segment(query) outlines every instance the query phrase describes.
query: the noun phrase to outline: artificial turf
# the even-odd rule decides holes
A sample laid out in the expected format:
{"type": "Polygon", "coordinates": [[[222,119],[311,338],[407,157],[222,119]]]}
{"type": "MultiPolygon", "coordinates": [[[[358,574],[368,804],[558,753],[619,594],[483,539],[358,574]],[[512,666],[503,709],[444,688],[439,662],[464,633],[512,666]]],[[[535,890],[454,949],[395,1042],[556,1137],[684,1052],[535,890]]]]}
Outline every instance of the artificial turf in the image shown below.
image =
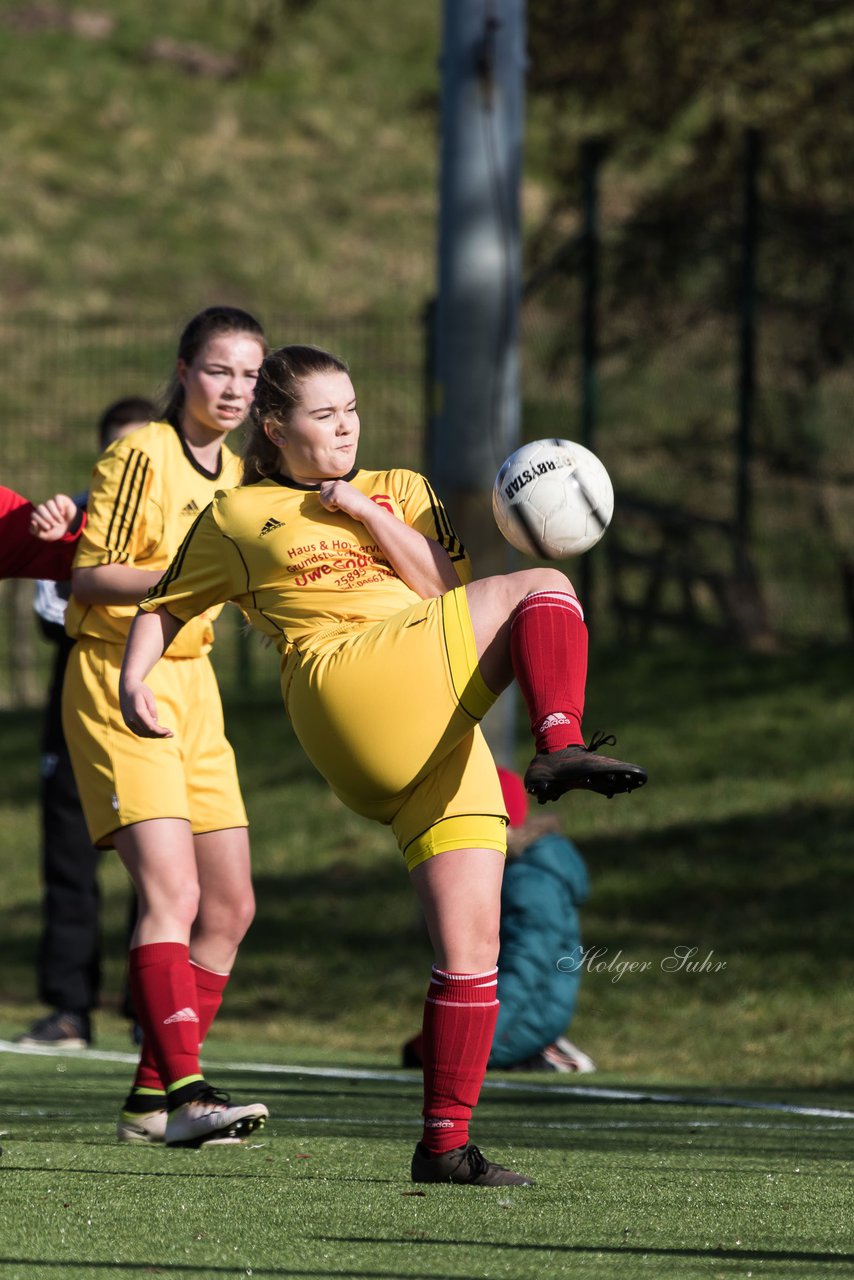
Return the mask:
{"type": "Polygon", "coordinates": [[[271,1121],[244,1146],[191,1151],[121,1146],[114,1141],[115,1112],[130,1073],[127,1053],[23,1054],[2,1051],[0,1278],[38,1280],[42,1277],[241,1276],[430,1280],[502,1277],[724,1277],[739,1276],[818,1277],[854,1275],[851,1235],[851,1153],[854,1119],[843,1095],[821,1090],[714,1094],[700,1089],[644,1090],[601,1079],[489,1076],[473,1132],[488,1154],[536,1177],[535,1188],[483,1189],[412,1185],[407,1166],[418,1134],[419,1078],[396,1070],[351,1072],[329,1065],[286,1069],[259,1045],[244,1045],[240,1059],[210,1063],[210,1078],[242,1100],[263,1099],[271,1108],[271,1121]]]}

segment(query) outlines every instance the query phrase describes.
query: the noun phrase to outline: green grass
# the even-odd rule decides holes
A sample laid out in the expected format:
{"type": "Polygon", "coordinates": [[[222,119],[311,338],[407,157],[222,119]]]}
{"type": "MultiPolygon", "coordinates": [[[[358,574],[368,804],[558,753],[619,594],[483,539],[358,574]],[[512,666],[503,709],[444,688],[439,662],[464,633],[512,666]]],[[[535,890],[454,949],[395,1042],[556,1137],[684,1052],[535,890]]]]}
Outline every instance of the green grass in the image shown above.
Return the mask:
{"type": "MultiPolygon", "coordinates": [[[[259,909],[209,1046],[215,1083],[268,1102],[273,1117],[261,1143],[245,1150],[195,1153],[123,1150],[111,1141],[116,1109],[127,1085],[130,1061],[0,1055],[3,1195],[0,1199],[0,1277],[150,1275],[412,1278],[528,1276],[819,1277],[854,1275],[850,1238],[851,1120],[756,1108],[768,1101],[854,1111],[854,948],[850,926],[854,808],[850,770],[854,702],[848,652],[829,650],[760,656],[698,648],[593,651],[586,723],[618,731],[621,751],[649,766],[650,786],[630,798],[573,797],[558,809],[591,868],[592,895],[581,916],[585,943],[603,962],[636,964],[634,972],[585,971],[570,1035],[599,1066],[572,1092],[542,1077],[489,1076],[473,1132],[486,1149],[538,1178],[533,1192],[492,1193],[435,1188],[414,1196],[406,1175],[419,1112],[418,1079],[399,1079],[399,1045],[417,1028],[430,953],[391,834],[344,811],[305,762],[280,709],[274,654],[253,646],[251,690],[238,697],[233,656],[220,655],[228,717],[250,814],[259,909]],[[380,1070],[389,1080],[237,1070],[241,1063],[380,1070]],[[683,945],[713,959],[701,972],[668,972],[662,961],[683,945]],[[632,1100],[648,1093],[685,1095],[684,1104],[632,1100]],[[709,1098],[741,1099],[743,1108],[709,1104],[709,1098]]],[[[6,854],[0,867],[0,1038],[12,1039],[38,1011],[34,973],[39,917],[36,787],[37,714],[5,713],[0,738],[0,813],[6,854]]],[[[113,855],[104,857],[105,1008],[96,1017],[97,1050],[129,1052],[127,1030],[116,1011],[123,970],[127,883],[113,855]]]]}
{"type": "MultiPolygon", "coordinates": [[[[457,1278],[621,1277],[644,1274],[688,1280],[692,1277],[823,1277],[854,1274],[849,1201],[851,1119],[704,1105],[702,1093],[686,1094],[681,1105],[593,1097],[529,1077],[487,1082],[476,1133],[485,1148],[536,1177],[535,1188],[496,1190],[412,1186],[407,1165],[417,1133],[418,1079],[354,1079],[212,1068],[211,1075],[241,1097],[262,1096],[271,1107],[271,1123],[246,1147],[193,1152],[121,1148],[114,1143],[111,1103],[123,1090],[128,1066],[77,1056],[3,1057],[6,1095],[0,1113],[3,1132],[0,1276],[35,1280],[55,1276],[267,1276],[434,1280],[457,1278]]],[[[789,1096],[791,1104],[833,1108],[834,1097],[805,1090],[789,1096]]],[[[241,1056],[272,1060],[268,1044],[248,1042],[241,1056]]]]}
{"type": "MultiPolygon", "coordinates": [[[[585,971],[571,1034],[605,1071],[621,1078],[721,1085],[842,1087],[854,1080],[854,956],[849,911],[854,876],[850,856],[854,795],[850,773],[854,696],[846,650],[765,656],[673,648],[634,653],[593,649],[586,723],[618,731],[620,750],[649,767],[651,784],[630,798],[573,797],[557,810],[588,862],[593,890],[582,917],[584,943],[605,962],[645,964],[615,981],[615,971],[585,971]],[[668,971],[667,958],[679,947],[697,948],[696,960],[713,957],[705,972],[668,971]]],[[[229,730],[235,745],[250,817],[259,912],[244,946],[218,1036],[225,1042],[254,1034],[289,1052],[367,1053],[389,1065],[418,1023],[430,952],[391,833],[351,814],[334,799],[305,760],[281,710],[274,654],[254,646],[251,693],[238,700],[231,666],[223,668],[229,730]]],[[[0,758],[0,814],[8,856],[0,873],[0,1017],[20,1025],[37,1011],[34,970],[39,921],[36,773],[37,713],[4,714],[0,758]]],[[[103,859],[106,1006],[98,1021],[107,1033],[121,1029],[114,1010],[122,981],[127,883],[113,854],[103,859]]]]}
{"type": "Polygon", "coordinates": [[[52,312],[62,317],[191,314],[215,295],[256,308],[269,320],[282,311],[332,309],[337,317],[377,310],[398,315],[428,293],[432,283],[437,155],[434,114],[439,28],[438,5],[411,6],[402,22],[394,0],[373,0],[370,16],[340,0],[305,6],[262,1],[250,5],[193,0],[167,7],[112,0],[99,8],[113,23],[95,39],[45,23],[15,23],[13,16],[29,6],[0,0],[0,69],[4,86],[0,102],[6,161],[0,183],[3,296],[18,312],[52,312]],[[253,18],[264,10],[284,13],[251,66],[232,78],[190,73],[151,52],[157,39],[200,45],[214,54],[241,57],[253,18]]]}

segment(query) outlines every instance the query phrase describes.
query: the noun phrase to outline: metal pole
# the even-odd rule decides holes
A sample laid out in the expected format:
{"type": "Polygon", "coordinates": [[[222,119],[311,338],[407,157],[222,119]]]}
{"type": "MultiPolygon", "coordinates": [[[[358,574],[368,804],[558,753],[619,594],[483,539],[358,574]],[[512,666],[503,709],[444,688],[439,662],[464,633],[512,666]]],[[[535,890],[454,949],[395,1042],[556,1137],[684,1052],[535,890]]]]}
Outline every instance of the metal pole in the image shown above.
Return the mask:
{"type": "MultiPolygon", "coordinates": [[[[444,0],[443,23],[438,291],[435,314],[435,373],[428,445],[428,472],[472,558],[477,577],[507,571],[508,552],[491,516],[491,490],[497,468],[520,440],[519,352],[518,347],[521,270],[519,194],[523,131],[524,85],[524,0],[444,0]]],[[[496,754],[509,763],[512,752],[512,712],[492,712],[485,729],[496,754]]]]}
{"type": "Polygon", "coordinates": [[[755,395],[756,297],[756,269],[758,230],[758,196],[757,183],[761,145],[760,132],[755,128],[748,128],[745,134],[740,312],[740,363],[738,393],[738,415],[736,447],[735,544],[735,569],[738,574],[746,568],[751,534],[752,505],[751,462],[753,447],[753,422],[755,395]]]}
{"type": "Polygon", "coordinates": [[[445,0],[442,75],[438,294],[436,312],[437,411],[432,421],[429,459],[431,477],[446,500],[455,493],[489,491],[498,464],[519,443],[519,395],[518,316],[521,282],[519,190],[522,146],[524,47],[524,0],[445,0]]]}
{"type": "MultiPolygon", "coordinates": [[[[598,305],[599,283],[599,210],[598,193],[599,173],[604,147],[601,139],[588,139],[581,146],[581,164],[583,209],[582,252],[581,345],[581,444],[595,452],[598,408],[598,305]]],[[[592,628],[594,608],[594,563],[589,554],[581,558],[579,584],[588,628],[592,628]]]]}

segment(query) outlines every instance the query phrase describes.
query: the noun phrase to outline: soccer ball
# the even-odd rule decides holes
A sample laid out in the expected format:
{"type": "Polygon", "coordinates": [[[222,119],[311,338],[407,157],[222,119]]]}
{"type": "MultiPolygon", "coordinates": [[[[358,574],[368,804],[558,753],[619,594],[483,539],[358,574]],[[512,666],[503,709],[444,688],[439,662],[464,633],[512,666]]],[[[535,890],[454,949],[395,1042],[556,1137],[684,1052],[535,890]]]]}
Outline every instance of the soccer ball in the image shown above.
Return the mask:
{"type": "Polygon", "coordinates": [[[603,536],[613,515],[614,495],[610,478],[604,465],[591,451],[576,443],[561,439],[546,439],[528,443],[510,455],[500,468],[493,489],[493,511],[498,528],[506,539],[521,552],[544,559],[557,560],[579,555],[593,547],[603,536]]]}

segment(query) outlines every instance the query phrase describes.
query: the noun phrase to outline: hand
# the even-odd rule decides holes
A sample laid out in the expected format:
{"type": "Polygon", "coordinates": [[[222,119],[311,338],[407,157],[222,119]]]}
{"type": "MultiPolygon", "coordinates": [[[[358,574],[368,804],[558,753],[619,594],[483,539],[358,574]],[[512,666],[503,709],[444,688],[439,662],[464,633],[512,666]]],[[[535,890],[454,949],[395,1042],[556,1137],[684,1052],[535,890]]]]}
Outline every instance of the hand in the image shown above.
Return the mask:
{"type": "Polygon", "coordinates": [[[173,731],[159,724],[157,717],[156,699],[150,689],[144,683],[132,687],[120,686],[120,706],[125,723],[136,735],[145,738],[167,738],[175,736],[173,731]]]}
{"type": "Polygon", "coordinates": [[[329,511],[340,510],[358,520],[362,521],[365,514],[374,509],[374,505],[367,496],[347,481],[340,479],[322,481],[318,491],[318,495],[323,506],[329,511]]]}
{"type": "Polygon", "coordinates": [[[34,507],[30,522],[30,534],[43,541],[50,542],[60,540],[79,517],[79,509],[72,499],[64,494],[58,494],[34,507]]]}

